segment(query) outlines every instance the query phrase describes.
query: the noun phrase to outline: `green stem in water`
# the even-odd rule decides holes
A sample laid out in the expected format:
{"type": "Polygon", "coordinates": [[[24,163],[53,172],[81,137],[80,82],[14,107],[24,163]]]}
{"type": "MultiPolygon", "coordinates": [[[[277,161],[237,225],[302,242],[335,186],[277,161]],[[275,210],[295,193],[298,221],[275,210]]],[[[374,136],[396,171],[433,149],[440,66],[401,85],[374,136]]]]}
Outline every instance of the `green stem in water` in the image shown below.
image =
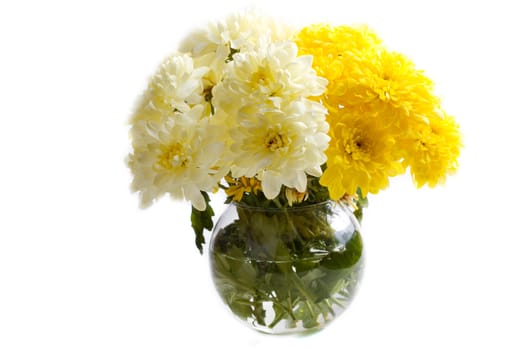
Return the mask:
{"type": "Polygon", "coordinates": [[[291,273],[292,281],[293,281],[295,286],[300,293],[306,298],[305,302],[307,306],[310,313],[311,313],[312,317],[315,317],[315,315],[312,308],[310,304],[311,303],[315,305],[315,297],[310,294],[304,287],[302,282],[296,274],[297,273],[291,273]]]}

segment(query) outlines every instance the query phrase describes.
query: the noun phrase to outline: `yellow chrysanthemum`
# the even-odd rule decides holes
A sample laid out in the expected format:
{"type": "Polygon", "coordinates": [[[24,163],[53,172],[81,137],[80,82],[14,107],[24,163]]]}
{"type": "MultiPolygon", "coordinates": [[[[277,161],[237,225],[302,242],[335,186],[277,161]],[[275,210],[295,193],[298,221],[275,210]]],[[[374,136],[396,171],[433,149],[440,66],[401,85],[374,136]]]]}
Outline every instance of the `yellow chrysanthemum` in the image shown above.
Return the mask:
{"type": "Polygon", "coordinates": [[[417,115],[429,113],[435,109],[439,102],[437,98],[433,93],[433,83],[406,57],[398,53],[386,50],[381,44],[380,40],[366,27],[351,27],[347,26],[331,27],[326,25],[306,27],[297,36],[296,41],[302,54],[311,54],[314,58],[313,66],[319,74],[329,80],[324,102],[330,112],[328,118],[337,120],[339,114],[346,113],[349,109],[362,114],[382,118],[384,123],[398,125],[400,120],[409,115],[417,115]]]}
{"type": "Polygon", "coordinates": [[[228,197],[232,197],[234,201],[241,201],[245,193],[252,193],[256,195],[262,191],[261,181],[253,177],[251,178],[246,177],[234,178],[229,175],[225,177],[229,187],[225,189],[225,192],[228,197]]]}
{"type": "Polygon", "coordinates": [[[314,57],[313,67],[317,71],[319,75],[326,77],[332,84],[329,88],[327,94],[337,90],[337,79],[344,79],[344,71],[349,67],[345,67],[343,61],[343,56],[356,56],[361,52],[379,47],[381,41],[367,26],[356,27],[352,27],[344,25],[335,27],[325,24],[316,24],[304,28],[296,35],[295,40],[300,50],[300,54],[308,54],[314,57]]]}
{"type": "Polygon", "coordinates": [[[369,193],[376,193],[389,185],[389,177],[397,175],[403,171],[402,165],[392,157],[392,151],[395,141],[386,128],[375,119],[357,116],[352,114],[344,114],[340,119],[330,130],[331,142],[327,154],[327,167],[320,179],[320,184],[328,188],[331,199],[338,200],[346,194],[353,194],[360,188],[364,197],[369,193]]]}
{"type": "Polygon", "coordinates": [[[289,206],[293,206],[293,204],[298,203],[300,203],[308,199],[308,192],[306,191],[304,192],[300,192],[293,188],[288,188],[288,186],[285,190],[285,195],[289,206]]]}
{"type": "Polygon", "coordinates": [[[434,113],[428,119],[426,123],[420,122],[414,125],[411,125],[407,133],[408,137],[400,142],[401,150],[404,158],[403,162],[405,166],[409,166],[413,180],[418,187],[420,187],[426,184],[431,187],[444,183],[446,176],[453,173],[457,170],[460,151],[462,144],[459,130],[459,126],[451,116],[434,113]]]}
{"type": "Polygon", "coordinates": [[[434,110],[440,101],[433,93],[433,82],[420,71],[416,69],[414,64],[406,57],[398,53],[382,50],[372,51],[368,50],[360,61],[356,63],[352,60],[346,63],[349,67],[345,94],[340,96],[330,96],[329,100],[331,104],[343,105],[347,108],[352,108],[359,112],[382,118],[386,123],[393,122],[398,125],[407,117],[424,114],[434,110]]]}
{"type": "Polygon", "coordinates": [[[375,193],[387,186],[389,177],[401,174],[409,165],[415,182],[419,186],[426,184],[432,186],[444,180],[445,176],[456,169],[460,145],[458,128],[451,117],[433,117],[440,108],[439,101],[433,90],[433,82],[404,55],[387,50],[375,34],[365,27],[315,25],[302,29],[295,38],[300,54],[311,54],[314,58],[312,67],[329,82],[322,100],[329,112],[327,117],[330,127],[331,144],[327,153],[328,159],[327,168],[321,178],[321,184],[329,188],[331,198],[337,199],[346,194],[353,194],[360,187],[364,196],[368,192],[375,193]]]}

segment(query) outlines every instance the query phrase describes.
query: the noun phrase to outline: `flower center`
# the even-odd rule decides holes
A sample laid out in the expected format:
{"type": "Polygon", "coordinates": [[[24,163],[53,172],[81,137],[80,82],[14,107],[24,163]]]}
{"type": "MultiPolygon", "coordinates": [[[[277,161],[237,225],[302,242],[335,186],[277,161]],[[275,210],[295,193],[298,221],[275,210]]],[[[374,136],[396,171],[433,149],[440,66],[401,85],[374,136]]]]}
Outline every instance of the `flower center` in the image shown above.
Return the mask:
{"type": "Polygon", "coordinates": [[[257,87],[259,85],[263,85],[263,86],[267,84],[267,77],[266,73],[261,66],[257,71],[253,73],[252,78],[252,83],[254,87],[257,87]]]}
{"type": "Polygon", "coordinates": [[[271,130],[267,133],[265,140],[265,145],[267,149],[273,152],[278,150],[286,146],[286,144],[285,139],[284,139],[282,134],[271,130]]]}
{"type": "Polygon", "coordinates": [[[158,165],[163,168],[167,170],[171,170],[178,167],[185,167],[188,163],[190,161],[189,157],[185,155],[184,148],[179,143],[172,145],[163,147],[162,152],[158,158],[158,165]]]}
{"type": "Polygon", "coordinates": [[[345,144],[344,145],[344,149],[347,155],[354,160],[358,160],[363,159],[366,157],[366,150],[362,141],[358,139],[354,140],[350,139],[352,140],[346,140],[345,144]]]}
{"type": "Polygon", "coordinates": [[[390,87],[389,85],[387,85],[380,87],[376,88],[376,92],[380,100],[384,102],[387,102],[391,100],[390,87]]]}

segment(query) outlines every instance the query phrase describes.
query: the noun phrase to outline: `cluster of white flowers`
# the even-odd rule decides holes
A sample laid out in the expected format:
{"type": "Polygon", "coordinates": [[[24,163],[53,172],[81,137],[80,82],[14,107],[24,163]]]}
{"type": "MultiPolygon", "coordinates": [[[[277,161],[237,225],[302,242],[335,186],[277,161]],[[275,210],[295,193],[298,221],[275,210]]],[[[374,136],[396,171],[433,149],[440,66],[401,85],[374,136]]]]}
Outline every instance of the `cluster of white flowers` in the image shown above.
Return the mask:
{"type": "Polygon", "coordinates": [[[131,120],[132,151],[128,163],[134,176],[132,189],[140,193],[142,205],[147,206],[166,193],[176,198],[190,200],[195,209],[202,210],[207,206],[201,191],[212,192],[226,174],[234,177],[255,177],[260,179],[264,195],[271,200],[278,195],[283,185],[301,192],[306,190],[306,175],[321,176],[321,166],[326,160],[324,153],[329,144],[328,125],[325,120],[326,109],[310,97],[322,95],[328,82],[315,74],[310,56],[298,56],[296,44],[292,41],[293,31],[269,17],[252,11],[231,16],[224,21],[210,24],[207,29],[192,33],[182,44],[179,51],[166,59],[152,78],[131,120]]]}

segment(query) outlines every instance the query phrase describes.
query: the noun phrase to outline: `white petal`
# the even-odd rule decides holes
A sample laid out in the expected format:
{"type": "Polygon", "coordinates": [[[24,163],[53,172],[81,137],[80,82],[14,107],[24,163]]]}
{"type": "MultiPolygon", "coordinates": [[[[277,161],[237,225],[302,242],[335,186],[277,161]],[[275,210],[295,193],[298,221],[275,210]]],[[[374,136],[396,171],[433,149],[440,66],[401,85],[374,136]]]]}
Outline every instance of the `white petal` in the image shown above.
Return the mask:
{"type": "Polygon", "coordinates": [[[143,209],[145,209],[149,207],[153,204],[154,197],[148,190],[140,192],[140,207],[143,209]]]}
{"type": "Polygon", "coordinates": [[[306,174],[307,172],[308,174],[316,177],[320,177],[322,174],[322,170],[320,166],[316,167],[313,167],[309,169],[306,170],[306,174]]]}
{"type": "Polygon", "coordinates": [[[282,184],[278,176],[276,176],[270,172],[268,171],[267,171],[263,173],[262,178],[262,184],[261,182],[263,192],[267,199],[272,199],[278,196],[281,189],[282,184]]]}
{"type": "Polygon", "coordinates": [[[205,200],[200,191],[196,187],[192,186],[188,186],[184,187],[184,193],[185,197],[191,201],[193,207],[200,211],[204,211],[206,208],[206,204],[205,200]]]}
{"type": "Polygon", "coordinates": [[[297,171],[296,178],[296,183],[295,188],[300,192],[304,192],[306,191],[307,183],[307,179],[306,174],[302,171],[297,171]]]}

